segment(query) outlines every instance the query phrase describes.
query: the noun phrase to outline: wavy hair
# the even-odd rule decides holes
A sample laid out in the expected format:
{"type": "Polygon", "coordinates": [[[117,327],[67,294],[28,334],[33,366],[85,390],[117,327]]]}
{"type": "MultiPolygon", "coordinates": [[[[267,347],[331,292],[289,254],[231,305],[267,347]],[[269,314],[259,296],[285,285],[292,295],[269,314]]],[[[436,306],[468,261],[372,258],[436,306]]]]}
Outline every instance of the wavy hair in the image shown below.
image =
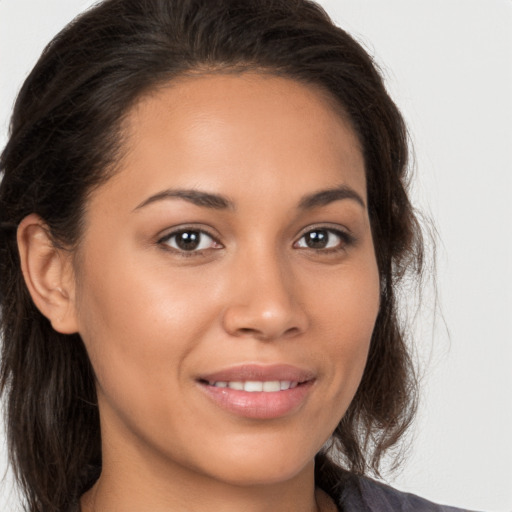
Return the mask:
{"type": "Polygon", "coordinates": [[[58,334],[33,304],[22,275],[15,234],[21,219],[34,212],[45,221],[55,243],[74,248],[80,241],[83,214],[89,193],[112,175],[123,150],[122,123],[137,99],[159,86],[189,73],[263,71],[320,87],[332,96],[359,138],[365,162],[370,219],[380,277],[381,302],[364,374],[354,399],[333,434],[331,446],[317,455],[315,472],[316,484],[331,492],[343,473],[378,474],[383,454],[396,445],[413,419],[417,401],[417,380],[397,308],[397,289],[405,275],[421,276],[423,253],[422,234],[407,194],[408,172],[408,138],[402,116],[386,91],[376,64],[358,42],[335,25],[316,3],[306,0],[106,0],[79,16],[49,43],[19,93],[11,120],[8,142],[0,157],[0,332],[2,339],[0,383],[5,402],[9,455],[30,512],[59,512],[76,509],[81,494],[91,487],[101,472],[100,426],[93,371],[80,336],[58,334]]]}

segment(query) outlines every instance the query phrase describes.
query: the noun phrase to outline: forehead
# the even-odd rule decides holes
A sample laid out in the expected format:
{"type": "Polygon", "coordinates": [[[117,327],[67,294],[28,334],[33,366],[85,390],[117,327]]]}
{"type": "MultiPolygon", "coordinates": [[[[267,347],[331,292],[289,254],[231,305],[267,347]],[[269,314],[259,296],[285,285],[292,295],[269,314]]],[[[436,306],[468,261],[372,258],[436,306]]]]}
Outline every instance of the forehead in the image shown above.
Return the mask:
{"type": "Polygon", "coordinates": [[[139,199],[169,187],[200,188],[230,196],[248,197],[250,191],[281,194],[285,191],[287,196],[302,195],[314,189],[348,185],[356,189],[362,197],[366,197],[364,162],[357,137],[334,99],[320,88],[286,78],[252,72],[239,74],[219,74],[179,79],[144,96],[133,108],[125,119],[124,156],[111,186],[122,183],[137,193],[139,199]]]}

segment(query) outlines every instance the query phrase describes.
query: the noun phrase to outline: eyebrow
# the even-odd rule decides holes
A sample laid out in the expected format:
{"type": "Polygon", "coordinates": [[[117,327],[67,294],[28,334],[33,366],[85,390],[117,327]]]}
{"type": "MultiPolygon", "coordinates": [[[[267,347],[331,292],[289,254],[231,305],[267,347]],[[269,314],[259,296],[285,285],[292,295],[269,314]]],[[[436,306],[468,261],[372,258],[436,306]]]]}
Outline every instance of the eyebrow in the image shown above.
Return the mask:
{"type": "MultiPolygon", "coordinates": [[[[219,194],[215,194],[191,189],[167,189],[151,196],[138,205],[134,210],[135,211],[155,202],[170,199],[182,199],[201,207],[209,208],[218,210],[229,209],[235,209],[234,203],[226,197],[219,194]]],[[[349,199],[354,200],[364,208],[366,208],[365,202],[357,192],[348,186],[343,185],[329,189],[322,190],[305,196],[299,202],[299,209],[306,210],[313,209],[317,207],[325,206],[335,201],[349,199]]]]}
{"type": "Polygon", "coordinates": [[[320,191],[303,197],[299,203],[299,208],[303,210],[307,210],[327,205],[335,201],[349,199],[356,201],[359,204],[366,210],[366,204],[360,195],[353,189],[345,185],[341,185],[341,186],[320,191]]]}
{"type": "Polygon", "coordinates": [[[192,189],[168,189],[151,196],[145,200],[134,209],[137,210],[155,202],[167,199],[182,199],[201,207],[216,209],[234,209],[234,203],[227,198],[221,195],[204,192],[192,189]]]}

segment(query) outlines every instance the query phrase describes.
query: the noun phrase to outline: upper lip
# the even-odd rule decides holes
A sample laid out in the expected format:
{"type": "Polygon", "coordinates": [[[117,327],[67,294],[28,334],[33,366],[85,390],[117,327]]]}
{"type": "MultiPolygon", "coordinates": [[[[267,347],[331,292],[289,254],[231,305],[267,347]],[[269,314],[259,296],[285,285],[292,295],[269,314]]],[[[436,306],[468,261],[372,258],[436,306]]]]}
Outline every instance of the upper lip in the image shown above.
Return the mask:
{"type": "Polygon", "coordinates": [[[217,371],[208,374],[200,375],[199,380],[214,382],[222,381],[226,382],[241,381],[281,381],[304,382],[314,379],[315,375],[311,370],[303,369],[292,365],[286,364],[260,365],[258,364],[242,364],[217,371]]]}

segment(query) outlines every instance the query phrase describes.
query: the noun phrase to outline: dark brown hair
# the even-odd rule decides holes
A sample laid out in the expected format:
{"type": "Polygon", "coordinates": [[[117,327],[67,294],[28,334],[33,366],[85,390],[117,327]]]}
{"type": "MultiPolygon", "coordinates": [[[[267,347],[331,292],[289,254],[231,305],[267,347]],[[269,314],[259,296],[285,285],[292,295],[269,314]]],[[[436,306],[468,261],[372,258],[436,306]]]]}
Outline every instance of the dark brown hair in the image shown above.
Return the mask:
{"type": "Polygon", "coordinates": [[[420,274],[423,254],[420,230],[407,196],[407,134],[402,117],[386,91],[372,58],[345,32],[333,24],[321,8],[308,0],[107,0],[77,18],[50,42],[19,93],[10,125],[10,137],[0,159],[0,292],[2,351],[0,385],[6,400],[6,420],[10,457],[30,512],[60,512],[74,508],[81,494],[93,484],[101,470],[100,430],[93,371],[80,336],[58,334],[34,305],[23,280],[15,237],[17,225],[27,214],[36,213],[46,222],[55,244],[73,248],[80,242],[81,221],[88,194],[114,172],[122,151],[122,119],[142,94],[186,73],[259,70],[322,87],[338,102],[359,138],[366,165],[369,212],[381,283],[381,304],[362,381],[351,404],[332,436],[333,449],[317,454],[316,484],[332,492],[344,470],[359,474],[378,473],[383,453],[395,446],[412,420],[416,405],[416,378],[397,313],[396,289],[406,272],[420,274]]]}

